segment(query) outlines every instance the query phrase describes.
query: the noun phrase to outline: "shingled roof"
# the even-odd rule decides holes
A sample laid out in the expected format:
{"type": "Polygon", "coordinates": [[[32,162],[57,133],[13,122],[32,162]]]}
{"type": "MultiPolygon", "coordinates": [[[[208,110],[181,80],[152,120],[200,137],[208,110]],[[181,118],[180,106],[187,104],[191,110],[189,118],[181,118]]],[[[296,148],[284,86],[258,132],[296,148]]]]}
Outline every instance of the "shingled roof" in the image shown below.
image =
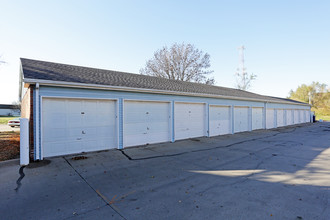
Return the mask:
{"type": "Polygon", "coordinates": [[[247,99],[251,99],[263,101],[276,102],[291,104],[307,104],[292,100],[261,95],[241,90],[217,86],[208,85],[167,79],[150,76],[115,71],[100,69],[78,66],[42,61],[21,58],[22,70],[24,81],[34,81],[42,80],[72,83],[77,83],[93,85],[105,86],[122,87],[140,89],[147,89],[151,90],[164,91],[169,93],[173,92],[187,94],[187,93],[196,95],[205,96],[209,95],[247,99]]]}

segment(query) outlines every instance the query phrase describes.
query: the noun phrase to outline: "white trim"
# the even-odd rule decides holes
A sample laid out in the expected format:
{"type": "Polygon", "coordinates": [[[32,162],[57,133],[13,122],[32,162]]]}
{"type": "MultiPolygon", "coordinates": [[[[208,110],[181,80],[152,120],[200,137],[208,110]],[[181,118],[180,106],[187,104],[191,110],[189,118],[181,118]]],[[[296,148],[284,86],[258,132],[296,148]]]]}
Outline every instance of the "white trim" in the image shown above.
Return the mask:
{"type": "Polygon", "coordinates": [[[42,115],[43,109],[43,98],[44,97],[40,96],[40,105],[39,103],[40,107],[40,135],[39,133],[40,137],[40,158],[42,161],[44,157],[43,154],[44,156],[43,152],[44,154],[43,145],[43,119],[42,115]]]}
{"type": "Polygon", "coordinates": [[[200,102],[186,101],[174,101],[174,103],[186,103],[190,104],[188,103],[193,104],[207,104],[207,102],[200,102]]]}
{"type": "Polygon", "coordinates": [[[40,135],[39,130],[40,126],[39,121],[40,123],[39,118],[41,118],[41,116],[39,110],[39,104],[40,106],[39,99],[39,83],[37,83],[35,87],[35,113],[36,117],[34,117],[35,121],[35,145],[34,143],[35,151],[35,159],[38,160],[42,160],[42,154],[40,157],[40,151],[39,151],[41,147],[39,139],[40,135]]]}
{"type": "Polygon", "coordinates": [[[252,113],[252,111],[253,107],[249,106],[248,111],[248,131],[252,131],[252,124],[253,122],[252,121],[252,116],[253,118],[252,113]]]}
{"type": "Polygon", "coordinates": [[[138,99],[123,99],[123,101],[133,101],[140,102],[138,101],[143,102],[156,102],[169,103],[172,101],[168,100],[152,100],[138,99]]]}
{"type": "Polygon", "coordinates": [[[209,113],[210,109],[210,105],[207,103],[206,102],[204,109],[205,107],[204,119],[205,121],[204,126],[206,137],[210,137],[210,111],[209,113]]]}
{"type": "Polygon", "coordinates": [[[235,118],[234,113],[234,107],[235,109],[234,105],[231,105],[230,107],[230,111],[231,125],[231,134],[234,134],[235,132],[235,126],[234,121],[235,120],[234,116],[235,118]]]}
{"type": "Polygon", "coordinates": [[[124,149],[125,147],[125,139],[124,135],[125,129],[125,102],[123,98],[121,99],[122,101],[121,103],[122,107],[121,105],[122,109],[122,123],[121,128],[122,126],[122,134],[121,132],[122,138],[122,145],[120,149],[124,149]]]}
{"type": "Polygon", "coordinates": [[[227,105],[215,104],[209,104],[210,107],[214,106],[219,107],[231,107],[231,105],[227,105]]]}
{"type": "Polygon", "coordinates": [[[234,107],[235,109],[235,107],[240,108],[249,108],[251,106],[247,105],[233,105],[234,107]]]}
{"type": "Polygon", "coordinates": [[[119,128],[120,130],[119,126],[119,122],[120,124],[119,119],[119,99],[117,99],[116,102],[116,126],[117,130],[116,128],[117,135],[116,133],[117,139],[117,149],[120,149],[119,142],[119,132],[120,134],[119,128]]]}
{"type": "MultiPolygon", "coordinates": [[[[89,88],[98,89],[115,90],[124,91],[143,92],[152,93],[169,94],[189,96],[205,97],[218,98],[226,99],[241,100],[254,101],[258,102],[262,102],[266,101],[266,100],[250,98],[242,97],[228,96],[220,95],[216,95],[200,93],[194,93],[174,91],[162,90],[151,89],[141,88],[121,87],[119,86],[111,86],[94,84],[80,83],[68,82],[48,80],[45,80],[25,78],[24,81],[26,83],[38,83],[42,85],[52,86],[56,86],[80,88],[89,88]]],[[[308,104],[292,103],[288,101],[288,102],[282,101],[284,102],[267,100],[269,103],[273,103],[290,104],[294,105],[311,106],[308,104]]]]}
{"type": "Polygon", "coordinates": [[[118,101],[118,98],[99,98],[87,97],[83,97],[67,96],[56,96],[42,95],[41,97],[47,98],[68,99],[77,99],[92,100],[114,100],[118,101]]]}

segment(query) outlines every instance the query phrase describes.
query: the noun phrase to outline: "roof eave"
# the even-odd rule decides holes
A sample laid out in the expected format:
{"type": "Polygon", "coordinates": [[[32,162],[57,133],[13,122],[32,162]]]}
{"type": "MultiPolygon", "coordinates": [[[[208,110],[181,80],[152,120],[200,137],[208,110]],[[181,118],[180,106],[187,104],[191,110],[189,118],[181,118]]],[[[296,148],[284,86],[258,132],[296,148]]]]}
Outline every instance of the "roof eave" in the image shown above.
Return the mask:
{"type": "Polygon", "coordinates": [[[105,90],[126,91],[134,92],[149,93],[164,94],[181,95],[188,96],[203,97],[216,98],[229,99],[238,100],[251,101],[271,103],[289,104],[306,106],[310,106],[309,104],[301,103],[292,103],[288,101],[282,101],[265,100],[250,98],[230,96],[217,95],[200,93],[194,93],[174,91],[165,90],[161,90],[141,88],[125,87],[115,86],[103,85],[93,84],[79,83],[59,81],[47,80],[36,79],[24,78],[24,83],[33,84],[38,83],[41,85],[52,86],[56,86],[76,88],[80,88],[99,89],[105,90]]]}

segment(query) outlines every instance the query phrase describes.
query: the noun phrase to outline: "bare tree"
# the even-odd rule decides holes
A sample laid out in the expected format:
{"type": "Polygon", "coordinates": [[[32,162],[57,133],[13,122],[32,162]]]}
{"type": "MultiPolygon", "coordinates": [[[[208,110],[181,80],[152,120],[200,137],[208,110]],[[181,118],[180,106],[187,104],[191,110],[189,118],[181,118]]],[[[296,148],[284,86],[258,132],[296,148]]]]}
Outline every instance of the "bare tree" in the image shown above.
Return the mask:
{"type": "Polygon", "coordinates": [[[237,84],[236,83],[236,88],[239,89],[246,91],[251,87],[251,81],[256,79],[257,76],[252,73],[253,74],[250,74],[246,72],[241,73],[237,72],[236,75],[237,76],[236,80],[237,84]]]}
{"type": "Polygon", "coordinates": [[[175,43],[169,48],[165,47],[155,52],[153,58],[147,61],[145,68],[140,69],[141,74],[183,81],[202,83],[213,85],[215,82],[214,78],[209,78],[206,76],[214,72],[208,69],[210,66],[210,55],[201,51],[197,49],[191,44],[181,44],[175,43]]]}
{"type": "Polygon", "coordinates": [[[237,69],[236,76],[236,83],[237,81],[236,88],[239,89],[243,90],[245,91],[249,89],[251,85],[251,82],[256,79],[257,75],[255,75],[252,73],[250,74],[246,72],[246,69],[244,65],[244,51],[245,47],[243,46],[242,46],[238,48],[239,50],[239,59],[240,57],[239,68],[237,69]]]}
{"type": "Polygon", "coordinates": [[[14,101],[13,103],[12,101],[13,109],[13,110],[19,113],[20,115],[21,113],[21,102],[19,101],[14,101]]]}

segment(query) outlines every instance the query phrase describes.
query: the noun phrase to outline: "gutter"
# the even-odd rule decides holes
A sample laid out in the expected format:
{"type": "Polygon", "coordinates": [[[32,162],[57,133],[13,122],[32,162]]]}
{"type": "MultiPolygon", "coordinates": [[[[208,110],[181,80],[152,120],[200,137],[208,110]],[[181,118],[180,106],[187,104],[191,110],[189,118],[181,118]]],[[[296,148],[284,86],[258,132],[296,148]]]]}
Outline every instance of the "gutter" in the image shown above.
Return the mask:
{"type": "Polygon", "coordinates": [[[33,84],[37,84],[46,86],[50,86],[57,87],[55,86],[74,88],[82,88],[97,89],[104,90],[125,91],[145,93],[168,94],[186,96],[203,97],[214,98],[229,99],[238,100],[251,101],[262,102],[273,103],[288,104],[306,106],[310,106],[309,104],[299,103],[293,103],[286,101],[280,101],[266,100],[252,98],[238,97],[232,96],[216,95],[201,93],[196,93],[182,92],[163,90],[150,89],[129,87],[113,86],[93,84],[79,83],[59,81],[34,79],[24,78],[25,83],[33,84]]]}

